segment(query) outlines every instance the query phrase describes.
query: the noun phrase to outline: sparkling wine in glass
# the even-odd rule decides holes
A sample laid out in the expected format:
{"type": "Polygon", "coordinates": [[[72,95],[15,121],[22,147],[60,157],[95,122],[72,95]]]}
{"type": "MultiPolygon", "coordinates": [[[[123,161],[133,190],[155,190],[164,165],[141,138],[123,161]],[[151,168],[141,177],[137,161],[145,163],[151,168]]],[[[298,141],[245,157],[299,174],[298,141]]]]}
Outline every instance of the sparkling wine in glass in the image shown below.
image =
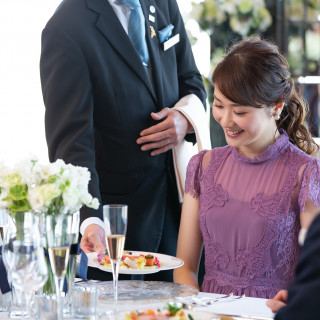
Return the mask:
{"type": "Polygon", "coordinates": [[[68,263],[69,260],[70,246],[64,246],[60,247],[52,247],[48,249],[49,256],[50,260],[50,264],[52,268],[53,274],[59,277],[64,277],[65,273],[68,263]]]}
{"type": "Polygon", "coordinates": [[[125,238],[127,226],[127,222],[128,206],[119,204],[113,204],[109,205],[103,205],[103,212],[105,227],[106,239],[107,247],[111,262],[112,268],[113,279],[114,297],[115,307],[118,299],[118,281],[119,267],[124,248],[125,238]]]}
{"type": "Polygon", "coordinates": [[[63,319],[63,306],[62,297],[63,285],[69,260],[70,250],[70,246],[74,243],[75,229],[79,231],[79,213],[78,211],[72,214],[46,215],[46,225],[47,241],[50,263],[55,281],[56,292],[57,308],[58,320],[63,319]]]}

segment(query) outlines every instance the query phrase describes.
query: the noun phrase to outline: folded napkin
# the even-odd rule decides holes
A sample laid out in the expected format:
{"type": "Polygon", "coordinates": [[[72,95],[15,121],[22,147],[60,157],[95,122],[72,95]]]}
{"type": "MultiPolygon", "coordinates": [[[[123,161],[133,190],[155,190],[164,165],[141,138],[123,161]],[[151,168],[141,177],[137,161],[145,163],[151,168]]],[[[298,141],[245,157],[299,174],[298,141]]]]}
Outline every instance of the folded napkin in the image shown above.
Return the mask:
{"type": "Polygon", "coordinates": [[[187,142],[185,139],[172,149],[173,154],[174,166],[177,184],[179,199],[182,204],[183,200],[187,166],[191,157],[204,149],[211,149],[211,143],[209,125],[209,119],[199,98],[193,93],[182,98],[172,109],[179,111],[187,118],[193,127],[196,137],[197,143],[193,146],[192,142],[187,142]]]}

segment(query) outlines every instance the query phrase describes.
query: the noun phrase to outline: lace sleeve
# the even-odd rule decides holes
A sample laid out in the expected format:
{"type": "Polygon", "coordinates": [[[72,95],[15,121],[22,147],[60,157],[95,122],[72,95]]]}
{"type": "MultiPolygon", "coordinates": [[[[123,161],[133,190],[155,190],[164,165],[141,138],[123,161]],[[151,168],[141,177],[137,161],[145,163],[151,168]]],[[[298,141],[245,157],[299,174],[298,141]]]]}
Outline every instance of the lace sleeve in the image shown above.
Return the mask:
{"type": "Polygon", "coordinates": [[[308,198],[313,202],[315,206],[320,207],[320,162],[315,158],[310,164],[308,164],[303,174],[301,186],[298,202],[299,201],[300,212],[305,210],[305,203],[308,198]]]}
{"type": "Polygon", "coordinates": [[[200,194],[200,184],[202,169],[202,161],[203,157],[206,152],[206,150],[204,150],[199,153],[191,158],[188,164],[186,176],[185,191],[185,193],[189,193],[190,194],[195,198],[199,198],[200,194]]]}

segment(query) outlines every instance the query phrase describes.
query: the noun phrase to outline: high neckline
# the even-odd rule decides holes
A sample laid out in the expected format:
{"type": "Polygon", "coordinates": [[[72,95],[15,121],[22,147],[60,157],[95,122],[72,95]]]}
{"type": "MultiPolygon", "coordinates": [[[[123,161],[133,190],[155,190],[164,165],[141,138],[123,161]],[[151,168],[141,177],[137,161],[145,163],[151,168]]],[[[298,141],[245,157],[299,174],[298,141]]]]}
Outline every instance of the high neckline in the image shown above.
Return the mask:
{"type": "Polygon", "coordinates": [[[253,158],[248,158],[238,152],[236,148],[232,147],[233,151],[234,158],[239,162],[255,164],[260,163],[267,161],[271,159],[275,159],[281,155],[286,149],[288,146],[289,139],[287,134],[283,129],[279,129],[280,134],[281,136],[271,145],[257,156],[253,158]]]}

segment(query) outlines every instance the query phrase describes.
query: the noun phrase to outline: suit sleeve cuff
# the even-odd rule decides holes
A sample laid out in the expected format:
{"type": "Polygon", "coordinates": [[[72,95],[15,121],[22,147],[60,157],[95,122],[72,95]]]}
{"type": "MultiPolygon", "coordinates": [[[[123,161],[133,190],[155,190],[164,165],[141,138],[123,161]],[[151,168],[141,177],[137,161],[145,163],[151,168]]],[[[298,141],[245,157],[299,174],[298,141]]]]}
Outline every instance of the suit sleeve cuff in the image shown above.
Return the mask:
{"type": "Polygon", "coordinates": [[[85,231],[85,230],[88,226],[92,224],[96,224],[100,226],[104,229],[105,229],[105,227],[104,222],[99,218],[95,217],[91,217],[86,219],[81,223],[80,227],[80,231],[81,235],[83,235],[85,231]]]}

